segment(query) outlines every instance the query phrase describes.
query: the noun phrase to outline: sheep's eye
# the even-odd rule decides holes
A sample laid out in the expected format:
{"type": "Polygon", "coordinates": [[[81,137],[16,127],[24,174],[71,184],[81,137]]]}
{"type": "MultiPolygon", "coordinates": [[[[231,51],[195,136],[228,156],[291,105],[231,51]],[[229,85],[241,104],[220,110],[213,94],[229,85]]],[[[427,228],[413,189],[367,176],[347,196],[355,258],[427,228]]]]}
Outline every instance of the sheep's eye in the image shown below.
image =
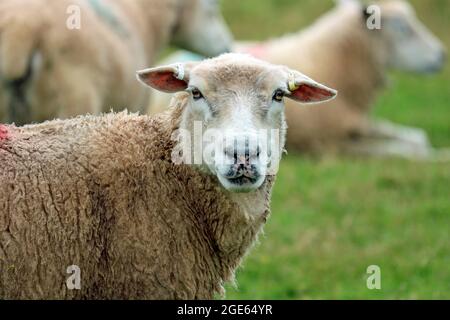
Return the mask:
{"type": "Polygon", "coordinates": [[[193,99],[195,100],[199,100],[203,98],[203,96],[201,92],[197,89],[194,89],[191,91],[193,99]]]}
{"type": "Polygon", "coordinates": [[[282,90],[279,89],[275,91],[273,96],[273,100],[277,102],[282,102],[283,100],[283,98],[285,94],[282,90]]]}
{"type": "Polygon", "coordinates": [[[391,24],[395,30],[405,36],[411,36],[413,33],[412,29],[410,27],[407,22],[401,19],[392,19],[391,22],[391,24]]]}

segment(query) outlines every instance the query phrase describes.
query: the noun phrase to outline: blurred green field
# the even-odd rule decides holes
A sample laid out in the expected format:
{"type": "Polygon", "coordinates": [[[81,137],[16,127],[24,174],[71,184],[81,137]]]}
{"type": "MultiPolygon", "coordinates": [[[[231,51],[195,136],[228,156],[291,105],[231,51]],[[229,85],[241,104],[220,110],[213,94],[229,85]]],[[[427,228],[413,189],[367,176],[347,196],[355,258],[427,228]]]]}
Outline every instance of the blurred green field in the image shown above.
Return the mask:
{"type": "MultiPolygon", "coordinates": [[[[450,163],[416,163],[399,160],[370,160],[341,158],[305,159],[291,154],[283,159],[273,196],[272,215],[265,229],[265,233],[237,273],[237,287],[227,286],[227,299],[415,299],[450,298],[450,163]],[[374,264],[380,266],[382,275],[382,290],[368,290],[366,286],[366,267],[374,264]]],[[[379,100],[374,110],[374,116],[381,117],[400,123],[424,128],[429,134],[433,145],[440,147],[450,146],[450,65],[438,76],[420,76],[397,74],[391,75],[391,85],[379,100]]],[[[226,0],[222,3],[225,16],[237,39],[265,39],[304,28],[334,4],[331,0],[226,0]]],[[[421,19],[450,47],[450,0],[414,0],[413,3],[421,19]]]]}

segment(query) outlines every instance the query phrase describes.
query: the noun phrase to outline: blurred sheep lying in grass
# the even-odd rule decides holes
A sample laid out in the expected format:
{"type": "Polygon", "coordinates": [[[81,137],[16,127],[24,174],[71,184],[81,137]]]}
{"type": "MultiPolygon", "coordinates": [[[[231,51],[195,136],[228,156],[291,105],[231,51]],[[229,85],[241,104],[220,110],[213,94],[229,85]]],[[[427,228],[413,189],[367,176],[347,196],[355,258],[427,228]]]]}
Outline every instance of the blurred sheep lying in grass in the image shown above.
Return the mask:
{"type": "MultiPolygon", "coordinates": [[[[330,12],[321,17],[311,26],[297,33],[263,42],[236,42],[235,51],[248,53],[262,59],[301,70],[322,82],[338,89],[339,97],[332,102],[330,106],[320,104],[303,108],[292,106],[289,100],[286,105],[287,122],[289,127],[287,142],[287,150],[313,154],[334,153],[345,153],[375,156],[399,156],[414,159],[423,159],[432,158],[437,154],[430,145],[426,134],[422,129],[406,127],[382,120],[375,120],[370,117],[372,105],[386,84],[387,72],[392,69],[422,74],[438,72],[443,66],[445,61],[445,48],[417,18],[413,8],[404,0],[386,0],[373,3],[381,9],[381,29],[369,29],[366,24],[370,16],[366,6],[355,0],[342,1],[330,12]]],[[[170,96],[158,92],[151,99],[149,113],[162,112],[170,96]]],[[[165,59],[166,63],[176,59],[192,59],[192,54],[179,52],[165,59]]]]}

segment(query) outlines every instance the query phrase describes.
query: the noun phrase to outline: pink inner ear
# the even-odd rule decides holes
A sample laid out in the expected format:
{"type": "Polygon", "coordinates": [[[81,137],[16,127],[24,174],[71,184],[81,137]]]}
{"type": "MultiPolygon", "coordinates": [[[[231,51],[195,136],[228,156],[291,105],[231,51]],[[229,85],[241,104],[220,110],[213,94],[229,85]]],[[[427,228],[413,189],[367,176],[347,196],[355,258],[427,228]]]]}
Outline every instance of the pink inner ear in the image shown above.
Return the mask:
{"type": "Polygon", "coordinates": [[[331,92],[328,90],[320,88],[306,84],[301,84],[299,88],[291,93],[297,99],[304,102],[312,102],[326,100],[329,98],[334,96],[333,92],[331,92]]]}
{"type": "Polygon", "coordinates": [[[145,82],[157,89],[162,91],[171,92],[175,92],[183,90],[187,88],[187,85],[185,81],[175,78],[172,72],[168,71],[157,72],[151,73],[146,76],[145,82]]]}

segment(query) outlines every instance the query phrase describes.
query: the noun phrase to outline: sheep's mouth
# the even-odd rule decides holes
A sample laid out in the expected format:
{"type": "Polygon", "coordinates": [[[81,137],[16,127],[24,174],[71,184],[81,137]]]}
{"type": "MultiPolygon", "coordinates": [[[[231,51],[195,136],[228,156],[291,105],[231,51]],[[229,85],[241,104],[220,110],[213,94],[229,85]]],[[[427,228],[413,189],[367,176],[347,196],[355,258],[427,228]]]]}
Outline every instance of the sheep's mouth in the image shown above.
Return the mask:
{"type": "Polygon", "coordinates": [[[259,178],[259,176],[253,177],[249,177],[242,175],[242,176],[234,178],[227,178],[228,181],[232,184],[239,186],[250,185],[254,185],[257,181],[259,178]]]}
{"type": "Polygon", "coordinates": [[[265,180],[265,176],[260,175],[250,176],[242,175],[234,177],[227,177],[219,174],[218,177],[222,185],[228,190],[234,192],[249,192],[253,191],[257,189],[262,185],[265,180]]]}
{"type": "Polygon", "coordinates": [[[245,186],[252,186],[257,183],[261,176],[257,167],[257,166],[253,165],[235,164],[230,167],[224,177],[226,178],[231,185],[242,187],[245,186]]]}
{"type": "Polygon", "coordinates": [[[265,171],[261,169],[258,165],[248,164],[247,165],[241,164],[235,164],[230,166],[231,165],[218,166],[215,171],[218,178],[223,187],[229,191],[236,192],[249,192],[253,191],[257,189],[264,183],[265,179],[265,171]]]}
{"type": "Polygon", "coordinates": [[[245,193],[254,191],[260,187],[264,181],[265,177],[259,175],[255,177],[251,177],[245,176],[244,175],[239,177],[233,178],[225,178],[227,183],[226,184],[222,183],[225,187],[227,189],[230,191],[238,193],[245,193]]]}

